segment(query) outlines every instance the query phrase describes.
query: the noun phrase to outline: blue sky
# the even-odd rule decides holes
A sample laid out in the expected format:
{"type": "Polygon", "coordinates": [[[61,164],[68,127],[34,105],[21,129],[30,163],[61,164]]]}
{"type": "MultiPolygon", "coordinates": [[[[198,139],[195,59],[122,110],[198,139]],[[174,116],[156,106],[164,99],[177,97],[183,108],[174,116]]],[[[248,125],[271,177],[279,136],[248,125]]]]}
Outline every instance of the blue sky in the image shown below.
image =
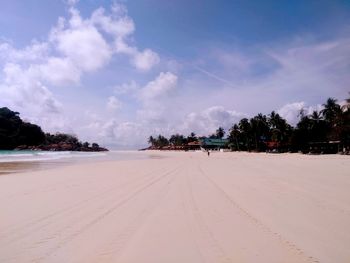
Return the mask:
{"type": "Polygon", "coordinates": [[[0,11],[0,104],[21,112],[24,118],[42,125],[45,130],[71,132],[86,140],[94,140],[117,148],[138,147],[143,145],[149,135],[194,132],[203,135],[213,132],[219,125],[228,128],[242,117],[262,112],[266,114],[276,109],[293,124],[297,121],[297,113],[302,107],[309,111],[322,108],[321,104],[330,96],[342,100],[348,96],[350,79],[350,1],[339,0],[297,1],[208,1],[183,0],[171,1],[149,0],[120,1],[76,0],[29,1],[2,1],[0,11]]]}

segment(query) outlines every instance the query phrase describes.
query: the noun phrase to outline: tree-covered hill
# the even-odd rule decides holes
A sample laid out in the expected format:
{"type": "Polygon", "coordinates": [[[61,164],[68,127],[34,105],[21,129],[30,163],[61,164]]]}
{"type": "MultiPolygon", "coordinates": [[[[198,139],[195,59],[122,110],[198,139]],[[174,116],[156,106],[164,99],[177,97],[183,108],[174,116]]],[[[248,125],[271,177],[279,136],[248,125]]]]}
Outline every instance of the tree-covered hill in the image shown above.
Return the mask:
{"type": "Polygon", "coordinates": [[[0,150],[9,150],[16,149],[23,150],[27,149],[38,150],[52,150],[59,151],[63,150],[76,151],[102,151],[107,150],[94,143],[90,147],[88,142],[83,143],[78,140],[78,138],[72,135],[60,133],[54,134],[44,133],[39,126],[22,120],[19,116],[18,112],[11,111],[10,109],[4,107],[0,109],[0,150]]]}

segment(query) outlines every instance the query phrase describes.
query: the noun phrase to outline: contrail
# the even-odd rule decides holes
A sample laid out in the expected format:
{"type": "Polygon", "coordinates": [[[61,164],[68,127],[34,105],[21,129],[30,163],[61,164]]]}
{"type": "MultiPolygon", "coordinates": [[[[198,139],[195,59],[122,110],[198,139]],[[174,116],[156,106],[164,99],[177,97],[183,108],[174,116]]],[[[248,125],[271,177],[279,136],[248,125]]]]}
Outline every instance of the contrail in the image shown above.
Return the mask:
{"type": "Polygon", "coordinates": [[[194,68],[210,77],[214,78],[215,79],[228,85],[233,88],[237,88],[236,86],[232,85],[233,84],[229,82],[229,81],[218,76],[199,67],[197,66],[193,66],[194,68]]]}
{"type": "Polygon", "coordinates": [[[227,80],[220,77],[197,66],[195,66],[192,64],[188,62],[179,60],[179,58],[173,54],[173,53],[168,50],[165,50],[165,49],[158,46],[157,49],[161,51],[163,54],[167,52],[168,56],[174,58],[179,64],[186,65],[195,69],[205,74],[210,77],[228,85],[228,86],[233,88],[235,89],[239,88],[227,80]]]}

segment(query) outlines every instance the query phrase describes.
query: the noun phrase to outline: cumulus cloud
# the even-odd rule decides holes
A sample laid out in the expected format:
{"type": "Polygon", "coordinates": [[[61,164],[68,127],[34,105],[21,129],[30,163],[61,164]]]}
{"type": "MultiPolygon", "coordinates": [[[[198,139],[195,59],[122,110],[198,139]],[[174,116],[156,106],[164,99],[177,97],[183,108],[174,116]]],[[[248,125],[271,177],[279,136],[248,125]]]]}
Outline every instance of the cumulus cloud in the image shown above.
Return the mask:
{"type": "Polygon", "coordinates": [[[66,128],[61,115],[62,104],[56,100],[49,88],[38,80],[36,70],[28,69],[24,69],[19,66],[20,65],[8,63],[3,68],[4,79],[0,86],[0,100],[1,104],[22,113],[22,117],[40,124],[47,130],[51,130],[53,128],[57,128],[61,129],[66,128]],[[55,119],[58,121],[53,121],[55,119]]]}
{"type": "Polygon", "coordinates": [[[114,96],[110,96],[108,99],[107,104],[107,109],[114,111],[118,110],[122,107],[122,103],[121,102],[118,98],[114,96]]]}
{"type": "Polygon", "coordinates": [[[101,141],[108,144],[116,141],[124,145],[144,144],[149,135],[161,134],[168,135],[179,132],[187,134],[193,131],[201,135],[212,134],[220,125],[226,129],[246,115],[240,112],[244,112],[251,116],[259,112],[268,113],[275,109],[293,125],[297,122],[300,109],[304,109],[308,115],[320,106],[309,106],[322,102],[329,96],[344,98],[347,94],[350,77],[348,73],[350,57],[350,40],[348,36],[336,38],[325,42],[304,40],[285,43],[276,42],[275,46],[262,46],[234,48],[227,50],[213,48],[214,52],[198,52],[202,57],[178,61],[175,54],[172,60],[165,61],[153,50],[146,48],[140,48],[134,38],[136,26],[125,5],[114,3],[110,9],[98,8],[85,18],[78,10],[77,0],[66,0],[69,12],[66,18],[60,18],[44,41],[33,41],[26,47],[18,49],[8,41],[0,41],[0,104],[21,112],[28,118],[49,129],[69,130],[69,125],[88,139],[101,141]],[[113,77],[124,80],[125,84],[100,88],[111,89],[109,98],[96,96],[96,90],[86,95],[86,105],[90,106],[90,113],[85,116],[81,111],[82,104],[76,103],[75,97],[65,97],[69,92],[71,86],[83,89],[84,76],[100,70],[109,65],[118,66],[95,77],[91,83],[106,83],[104,77],[113,71],[113,77]],[[157,65],[163,71],[152,80],[144,72],[149,71],[157,65]],[[64,113],[66,109],[70,112],[76,112],[77,117],[64,113]]]}
{"type": "Polygon", "coordinates": [[[159,127],[167,126],[169,121],[172,117],[176,113],[171,110],[174,102],[170,100],[175,93],[176,93],[178,78],[176,75],[170,72],[161,72],[155,79],[149,82],[137,92],[137,96],[141,102],[142,108],[137,111],[137,115],[140,120],[146,121],[148,126],[152,126],[159,127]]]}
{"type": "Polygon", "coordinates": [[[281,117],[285,118],[288,122],[289,123],[293,125],[296,125],[300,118],[300,113],[305,107],[305,102],[297,102],[293,103],[290,103],[285,105],[278,110],[277,111],[281,116],[281,117]]]}
{"type": "Polygon", "coordinates": [[[146,71],[150,70],[154,65],[158,64],[160,60],[158,54],[153,51],[149,49],[145,49],[144,51],[139,52],[135,52],[133,57],[132,60],[133,65],[135,65],[135,67],[141,70],[146,71]]]}
{"type": "MultiPolygon", "coordinates": [[[[17,50],[10,42],[0,41],[0,66],[2,70],[0,77],[0,104],[24,113],[24,116],[50,130],[59,127],[67,127],[72,124],[67,118],[63,117],[62,105],[54,95],[54,89],[62,86],[79,85],[82,75],[96,71],[106,66],[114,55],[123,54],[129,56],[131,66],[146,72],[159,62],[159,55],[150,49],[140,50],[130,42],[135,29],[134,21],[128,16],[126,6],[114,2],[109,13],[103,8],[96,9],[89,18],[83,18],[76,6],[78,0],[67,0],[66,2],[69,7],[69,18],[59,17],[57,24],[50,30],[47,40],[40,42],[35,40],[26,47],[17,50]],[[124,50],[118,50],[118,44],[124,45],[124,50]],[[57,122],[49,121],[56,118],[57,122]]],[[[108,99],[107,109],[112,110],[120,109],[121,104],[117,97],[113,96],[108,99]]]]}
{"type": "Polygon", "coordinates": [[[88,131],[90,135],[85,138],[89,139],[94,140],[98,139],[99,142],[103,144],[118,148],[129,148],[134,149],[146,144],[146,139],[149,135],[150,131],[149,127],[145,126],[141,123],[134,122],[128,121],[118,121],[112,118],[111,120],[105,121],[98,120],[89,124],[90,125],[83,127],[88,131]],[[91,133],[97,134],[93,137],[91,137],[91,133]]]}
{"type": "Polygon", "coordinates": [[[156,99],[162,96],[167,94],[176,88],[178,77],[172,73],[170,72],[161,72],[158,77],[154,80],[150,82],[143,88],[142,89],[140,95],[141,99],[145,102],[156,99]]]}
{"type": "MultiPolygon", "coordinates": [[[[348,40],[344,38],[324,43],[298,43],[278,45],[273,48],[262,48],[253,55],[242,52],[239,55],[235,49],[232,55],[227,57],[223,55],[219,56],[200,58],[207,61],[198,67],[195,74],[183,75],[184,70],[188,69],[186,65],[182,65],[181,72],[171,73],[166,71],[160,74],[153,80],[144,85],[140,85],[132,81],[115,88],[115,94],[136,96],[140,102],[135,119],[124,121],[107,122],[106,131],[113,131],[113,141],[119,141],[129,145],[133,144],[145,145],[149,135],[162,134],[166,136],[176,133],[188,134],[193,131],[199,135],[208,135],[214,132],[221,125],[227,130],[242,118],[252,116],[260,112],[267,114],[275,110],[293,125],[298,122],[300,109],[304,110],[306,114],[311,114],[313,110],[321,110],[320,104],[329,96],[347,96],[346,85],[350,80],[346,70],[350,62],[348,40]],[[179,84],[178,75],[187,80],[179,84]],[[209,105],[220,105],[211,107],[209,105]]],[[[127,46],[124,52],[128,52],[127,46]]]]}
{"type": "Polygon", "coordinates": [[[153,67],[161,61],[158,54],[150,49],[140,50],[136,47],[128,43],[130,42],[129,37],[133,34],[135,30],[135,26],[133,21],[128,15],[125,6],[115,3],[112,7],[113,12],[112,16],[105,16],[105,10],[102,8],[97,9],[92,15],[91,20],[92,23],[97,25],[105,32],[113,36],[114,38],[114,51],[118,53],[128,55],[130,59],[131,64],[141,71],[148,71],[153,67]]]}
{"type": "Polygon", "coordinates": [[[115,3],[112,7],[112,16],[107,16],[104,8],[99,8],[94,11],[90,19],[92,23],[98,26],[105,32],[113,36],[115,40],[123,40],[127,37],[133,34],[135,30],[135,26],[134,22],[127,14],[127,10],[125,6],[115,3]]]}
{"type": "Polygon", "coordinates": [[[52,113],[59,113],[59,104],[54,98],[52,94],[47,87],[40,82],[37,78],[37,71],[30,68],[25,70],[18,65],[9,63],[4,66],[3,72],[4,74],[4,82],[0,86],[1,87],[0,92],[2,94],[1,98],[9,104],[9,105],[18,106],[29,108],[33,107],[37,110],[41,109],[41,111],[52,113]]]}
{"type": "Polygon", "coordinates": [[[113,89],[114,93],[118,95],[128,94],[134,92],[138,92],[136,91],[140,89],[140,86],[133,80],[128,83],[124,83],[120,85],[115,86],[113,89]]]}
{"type": "MultiPolygon", "coordinates": [[[[145,145],[147,138],[150,134],[163,134],[168,135],[176,130],[180,125],[172,119],[168,107],[163,102],[168,101],[171,95],[177,88],[178,77],[174,74],[170,72],[162,72],[154,79],[142,86],[133,81],[114,87],[114,93],[118,95],[130,95],[139,100],[141,108],[137,112],[137,116],[135,120],[118,120],[114,118],[106,121],[100,120],[95,122],[93,126],[90,125],[89,129],[99,129],[98,137],[100,136],[99,141],[109,141],[110,144],[119,144],[116,146],[120,147],[145,145]]],[[[116,96],[112,96],[108,98],[107,107],[111,110],[120,109],[120,102],[116,96]]]]}
{"type": "Polygon", "coordinates": [[[9,62],[13,63],[20,62],[27,62],[44,60],[48,57],[49,49],[49,44],[46,42],[42,42],[32,41],[34,42],[30,45],[22,49],[16,49],[10,44],[6,42],[0,43],[0,58],[5,61],[9,63],[9,62]]]}
{"type": "Polygon", "coordinates": [[[72,6],[76,5],[79,1],[80,0],[66,0],[66,4],[67,2],[68,6],[72,6]]]}
{"type": "Polygon", "coordinates": [[[207,135],[215,132],[218,127],[222,127],[227,130],[235,123],[239,121],[242,118],[247,116],[242,113],[235,111],[231,110],[227,110],[221,106],[214,106],[206,109],[200,112],[193,112],[187,115],[184,122],[182,129],[188,132],[192,132],[193,131],[199,134],[203,135],[207,135]]]}
{"type": "Polygon", "coordinates": [[[50,57],[45,64],[40,65],[37,67],[41,74],[41,78],[56,86],[63,86],[71,84],[78,84],[82,73],[78,67],[72,61],[72,60],[68,58],[50,57]]]}
{"type": "Polygon", "coordinates": [[[82,21],[78,12],[75,9],[70,20],[70,27],[63,27],[60,25],[53,30],[50,36],[50,39],[61,54],[70,59],[81,71],[93,71],[107,64],[113,54],[107,42],[94,26],[86,21],[82,21]]]}
{"type": "Polygon", "coordinates": [[[307,106],[305,102],[295,102],[293,103],[289,103],[283,106],[279,109],[277,111],[281,116],[287,120],[290,124],[294,126],[299,122],[300,118],[300,114],[303,110],[303,113],[307,115],[311,115],[313,111],[320,111],[324,108],[320,104],[313,106],[307,106]]]}

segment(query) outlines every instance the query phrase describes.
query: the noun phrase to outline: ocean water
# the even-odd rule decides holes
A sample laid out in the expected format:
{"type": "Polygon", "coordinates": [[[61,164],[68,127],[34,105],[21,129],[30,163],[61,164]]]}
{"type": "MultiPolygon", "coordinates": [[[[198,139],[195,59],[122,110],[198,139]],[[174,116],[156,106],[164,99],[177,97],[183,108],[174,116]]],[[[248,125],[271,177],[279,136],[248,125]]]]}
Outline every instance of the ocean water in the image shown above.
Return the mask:
{"type": "Polygon", "coordinates": [[[106,161],[119,160],[131,160],[153,158],[157,158],[155,155],[148,152],[132,151],[120,151],[98,152],[83,152],[61,151],[56,152],[52,151],[16,151],[0,150],[0,174],[5,174],[17,172],[47,169],[59,166],[73,164],[77,163],[106,161]]]}

